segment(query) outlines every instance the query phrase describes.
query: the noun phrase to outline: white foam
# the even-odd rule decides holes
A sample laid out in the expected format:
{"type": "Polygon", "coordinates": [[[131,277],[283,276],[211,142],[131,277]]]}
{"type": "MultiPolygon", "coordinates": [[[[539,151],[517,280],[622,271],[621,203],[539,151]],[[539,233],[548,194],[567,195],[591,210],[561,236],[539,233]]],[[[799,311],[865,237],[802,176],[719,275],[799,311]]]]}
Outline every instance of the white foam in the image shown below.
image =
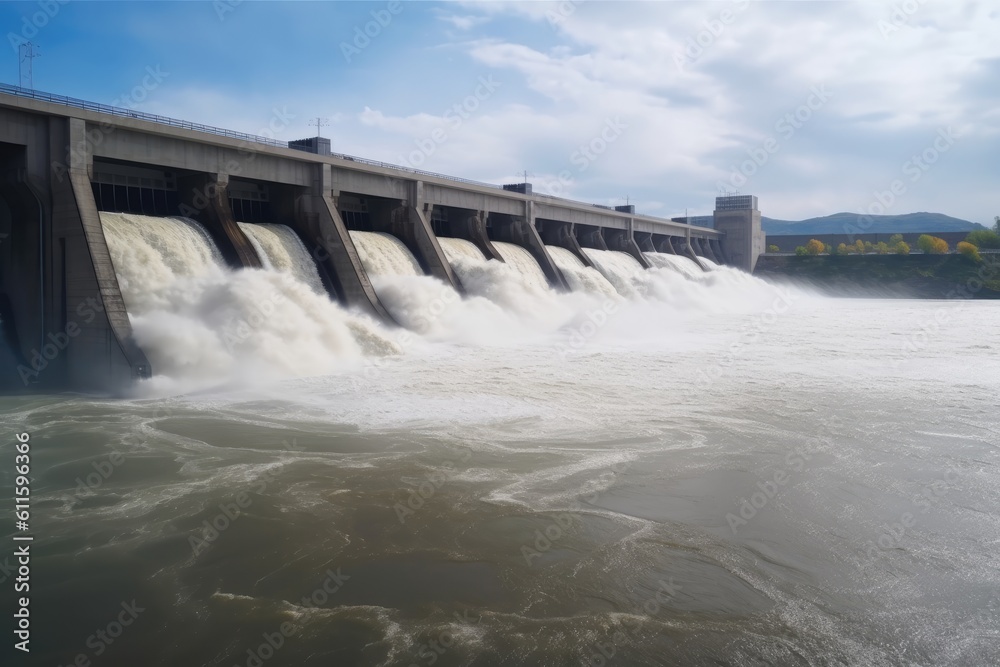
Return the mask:
{"type": "Polygon", "coordinates": [[[539,289],[546,289],[550,286],[547,278],[535,259],[528,250],[518,245],[504,242],[492,242],[494,246],[508,265],[514,267],[516,271],[522,275],[527,283],[539,289]]]}
{"type": "Polygon", "coordinates": [[[296,233],[285,225],[259,223],[258,224],[241,223],[239,225],[255,248],[265,268],[292,274],[300,281],[310,286],[316,293],[325,295],[326,291],[319,274],[316,264],[296,233]]]}
{"type": "Polygon", "coordinates": [[[556,246],[546,246],[548,253],[566,280],[571,289],[604,297],[619,297],[618,292],[614,287],[598,270],[587,266],[574,254],[568,249],[556,246]]]}
{"type": "Polygon", "coordinates": [[[400,351],[375,321],[348,313],[290,273],[272,269],[234,271],[225,266],[215,245],[199,223],[183,218],[163,218],[117,213],[101,213],[103,226],[136,341],[150,359],[155,375],[150,388],[159,391],[178,391],[253,379],[262,380],[330,373],[357,363],[366,354],[384,355],[400,351]]]}

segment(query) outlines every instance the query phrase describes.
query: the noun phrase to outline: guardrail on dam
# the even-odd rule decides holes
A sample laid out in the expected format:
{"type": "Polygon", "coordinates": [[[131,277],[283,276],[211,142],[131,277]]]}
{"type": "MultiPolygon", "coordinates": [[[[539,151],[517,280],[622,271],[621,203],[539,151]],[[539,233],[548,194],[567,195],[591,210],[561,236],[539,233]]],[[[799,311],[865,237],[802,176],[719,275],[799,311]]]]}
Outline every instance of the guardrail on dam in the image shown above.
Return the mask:
{"type": "Polygon", "coordinates": [[[459,237],[473,242],[486,258],[503,259],[491,244],[502,241],[520,245],[532,255],[553,287],[565,288],[566,282],[544,246],[565,247],[587,266],[594,265],[582,248],[620,250],[648,268],[643,252],[685,254],[752,269],[751,253],[732,241],[754,236],[731,226],[720,231],[634,213],[634,207],[610,208],[530,193],[530,186],[510,189],[346,156],[311,152],[282,142],[0,85],[0,318],[16,375],[17,383],[93,389],[120,387],[153,371],[134,339],[100,217],[100,211],[187,216],[205,227],[230,267],[261,267],[257,251],[237,223],[271,222],[287,225],[296,232],[314,259],[330,298],[391,322],[362,265],[348,230],[389,232],[401,240],[426,272],[462,290],[441,248],[438,236],[459,237]]]}

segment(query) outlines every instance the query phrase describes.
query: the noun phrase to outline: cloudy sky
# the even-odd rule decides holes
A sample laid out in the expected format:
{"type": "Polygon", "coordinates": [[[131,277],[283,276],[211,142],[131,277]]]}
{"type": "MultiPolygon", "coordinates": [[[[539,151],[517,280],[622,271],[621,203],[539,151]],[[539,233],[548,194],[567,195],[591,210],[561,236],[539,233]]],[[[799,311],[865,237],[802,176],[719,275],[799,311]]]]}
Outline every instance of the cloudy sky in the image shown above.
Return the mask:
{"type": "Polygon", "coordinates": [[[848,2],[745,0],[710,2],[333,2],[99,2],[50,0],[0,5],[10,51],[2,66],[3,82],[19,83],[17,44],[30,39],[42,54],[33,61],[35,89],[258,134],[274,131],[283,140],[315,135],[308,119],[322,116],[335,151],[493,183],[521,181],[526,170],[536,190],[602,204],[634,203],[641,212],[657,215],[708,214],[721,191],[757,194],[764,215],[792,220],[842,211],[901,213],[929,210],[988,224],[1000,211],[1000,6],[995,1],[911,0],[848,2]]]}

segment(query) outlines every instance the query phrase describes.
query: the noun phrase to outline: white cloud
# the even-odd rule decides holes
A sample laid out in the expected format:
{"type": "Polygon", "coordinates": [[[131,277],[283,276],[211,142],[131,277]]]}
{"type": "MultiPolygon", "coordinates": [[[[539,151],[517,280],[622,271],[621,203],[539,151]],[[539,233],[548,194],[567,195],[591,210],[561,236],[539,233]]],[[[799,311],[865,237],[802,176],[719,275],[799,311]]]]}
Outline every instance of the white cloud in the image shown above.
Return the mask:
{"type": "Polygon", "coordinates": [[[448,13],[438,12],[438,19],[454,27],[459,30],[467,31],[478,26],[486,24],[491,20],[489,16],[460,15],[448,13]]]}

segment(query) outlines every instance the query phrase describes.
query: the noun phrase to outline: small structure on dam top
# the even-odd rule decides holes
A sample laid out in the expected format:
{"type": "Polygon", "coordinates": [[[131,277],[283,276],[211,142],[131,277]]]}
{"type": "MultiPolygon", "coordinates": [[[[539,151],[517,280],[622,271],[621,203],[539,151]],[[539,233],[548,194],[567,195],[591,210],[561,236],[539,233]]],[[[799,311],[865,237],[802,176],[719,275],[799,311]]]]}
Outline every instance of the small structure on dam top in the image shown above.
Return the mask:
{"type": "Polygon", "coordinates": [[[0,381],[19,387],[37,385],[91,389],[122,387],[155,371],[135,341],[101,219],[102,212],[189,217],[203,227],[230,268],[262,267],[261,257],[238,223],[285,225],[297,235],[313,259],[330,299],[392,323],[362,264],[349,231],[387,232],[406,245],[426,274],[463,289],[442,250],[438,235],[467,239],[488,257],[502,261],[492,242],[514,243],[529,251],[554,289],[568,285],[546,248],[553,245],[568,250],[586,266],[594,266],[584,249],[613,250],[629,254],[643,267],[651,266],[643,253],[656,252],[702,257],[752,270],[759,250],[760,216],[754,196],[746,207],[718,199],[714,229],[636,213],[634,207],[606,207],[533,193],[527,184],[512,189],[329,152],[329,139],[279,141],[0,84],[0,313],[5,341],[0,381]]]}

